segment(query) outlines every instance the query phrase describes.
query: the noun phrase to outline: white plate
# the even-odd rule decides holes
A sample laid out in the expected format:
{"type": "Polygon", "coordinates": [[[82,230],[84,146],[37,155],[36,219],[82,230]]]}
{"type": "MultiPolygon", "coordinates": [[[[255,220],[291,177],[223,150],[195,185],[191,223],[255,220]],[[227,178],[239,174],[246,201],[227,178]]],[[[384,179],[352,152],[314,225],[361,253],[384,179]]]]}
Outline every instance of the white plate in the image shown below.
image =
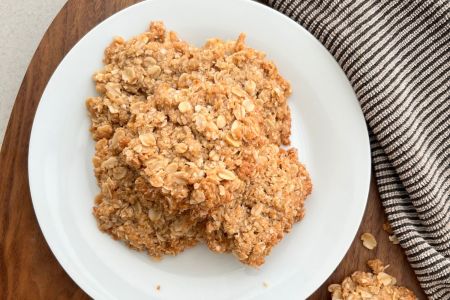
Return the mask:
{"type": "Polygon", "coordinates": [[[153,0],[139,3],[116,14],[93,29],[71,50],[58,67],[47,85],[36,114],[31,135],[29,154],[29,179],[33,203],[40,226],[50,247],[60,263],[77,284],[95,299],[254,299],[302,299],[311,294],[334,270],[345,254],[355,235],[361,220],[367,199],[370,171],[370,156],[367,130],[358,102],[347,79],[333,58],[314,37],[290,19],[263,5],[247,0],[153,0]],[[247,43],[252,47],[266,52],[269,58],[275,61],[282,75],[292,83],[293,93],[290,101],[293,123],[292,145],[299,149],[300,157],[311,173],[314,189],[306,204],[306,217],[276,246],[264,265],[258,270],[241,265],[232,255],[214,254],[201,245],[189,250],[176,257],[168,257],[157,263],[144,254],[131,250],[98,230],[91,212],[94,198],[98,191],[91,162],[94,146],[89,133],[89,121],[84,103],[86,98],[96,94],[91,76],[101,65],[103,50],[116,35],[128,38],[144,31],[151,20],[163,20],[168,28],[176,31],[185,40],[200,45],[208,38],[234,39],[241,32],[247,32],[247,43]],[[157,284],[161,285],[160,292],[155,289],[157,284]]]}

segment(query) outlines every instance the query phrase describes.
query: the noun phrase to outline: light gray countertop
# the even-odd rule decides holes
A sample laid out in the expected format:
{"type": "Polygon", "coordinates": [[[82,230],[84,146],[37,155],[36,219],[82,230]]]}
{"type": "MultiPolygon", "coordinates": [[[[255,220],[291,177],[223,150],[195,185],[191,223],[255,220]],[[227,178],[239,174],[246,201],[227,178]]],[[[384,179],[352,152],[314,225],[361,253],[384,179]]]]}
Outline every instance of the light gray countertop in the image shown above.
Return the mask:
{"type": "Polygon", "coordinates": [[[53,19],[67,0],[0,0],[0,63],[0,145],[2,143],[11,111],[19,88],[29,63],[43,35],[53,19]]]}

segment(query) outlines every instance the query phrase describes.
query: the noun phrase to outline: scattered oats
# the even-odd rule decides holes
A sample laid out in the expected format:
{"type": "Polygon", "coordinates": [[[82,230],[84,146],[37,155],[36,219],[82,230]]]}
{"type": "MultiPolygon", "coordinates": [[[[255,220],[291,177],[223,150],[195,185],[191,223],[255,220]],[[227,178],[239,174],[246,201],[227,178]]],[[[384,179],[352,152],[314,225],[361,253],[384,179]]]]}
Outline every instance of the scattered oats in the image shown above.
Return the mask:
{"type": "Polygon", "coordinates": [[[165,169],[166,173],[171,174],[171,173],[175,173],[178,169],[178,164],[176,163],[172,163],[168,165],[165,169]]]}
{"type": "Polygon", "coordinates": [[[339,290],[335,290],[337,291],[333,292],[332,297],[331,299],[334,300],[343,300],[342,292],[339,290]]]}
{"type": "Polygon", "coordinates": [[[241,146],[241,142],[235,139],[231,134],[230,132],[225,138],[226,142],[230,145],[234,147],[239,147],[241,146]]]}
{"type": "Polygon", "coordinates": [[[111,105],[108,105],[108,109],[110,113],[115,114],[119,113],[119,110],[115,107],[111,105]]]}
{"type": "Polygon", "coordinates": [[[142,145],[140,144],[139,144],[135,146],[134,145],[133,150],[137,153],[141,153],[143,149],[142,145]]]}
{"type": "Polygon", "coordinates": [[[365,247],[370,250],[372,250],[377,246],[377,242],[374,236],[370,233],[364,233],[361,235],[361,239],[364,246],[365,247]]]}
{"type": "Polygon", "coordinates": [[[156,290],[159,292],[161,289],[161,287],[158,283],[156,286],[156,290]]]}
{"type": "Polygon", "coordinates": [[[238,139],[240,135],[240,131],[242,126],[240,122],[237,120],[236,120],[232,123],[231,128],[231,133],[234,138],[238,139]]]}
{"type": "Polygon", "coordinates": [[[328,286],[328,291],[331,293],[338,289],[339,289],[342,287],[338,284],[332,284],[328,286]]]}
{"type": "Polygon", "coordinates": [[[263,283],[263,287],[267,288],[269,286],[267,282],[264,281],[263,283]]]}
{"type": "Polygon", "coordinates": [[[220,196],[224,196],[226,193],[225,189],[223,185],[219,185],[219,194],[220,196]]]}
{"type": "Polygon", "coordinates": [[[392,243],[396,245],[400,243],[399,242],[398,238],[394,235],[389,235],[389,239],[392,243]]]}
{"type": "Polygon", "coordinates": [[[217,118],[216,123],[217,127],[220,129],[224,128],[226,125],[226,120],[224,116],[223,115],[219,115],[217,118]]]}
{"type": "Polygon", "coordinates": [[[122,44],[126,41],[122,38],[124,37],[119,36],[115,36],[117,37],[114,37],[113,42],[120,44],[122,44]]]}
{"type": "Polygon", "coordinates": [[[205,201],[206,199],[205,195],[203,191],[197,189],[192,192],[192,196],[190,201],[191,201],[192,204],[197,204],[205,201]]]}
{"type": "Polygon", "coordinates": [[[247,112],[252,112],[254,110],[255,106],[251,100],[247,99],[246,98],[243,102],[243,106],[247,112]]]}
{"type": "Polygon", "coordinates": [[[220,170],[218,173],[218,175],[221,179],[226,180],[232,180],[236,179],[236,176],[232,171],[228,170],[224,169],[226,170],[220,170]]]}
{"type": "Polygon", "coordinates": [[[156,175],[151,177],[150,177],[149,181],[152,186],[155,187],[162,187],[164,183],[163,179],[160,177],[156,175]]]}
{"type": "Polygon", "coordinates": [[[195,120],[195,129],[196,129],[201,132],[205,131],[207,123],[206,118],[202,115],[198,115],[194,118],[195,120]]]}
{"type": "Polygon", "coordinates": [[[158,77],[161,73],[161,68],[159,66],[155,65],[152,66],[147,69],[147,71],[148,75],[152,77],[158,77]]]}
{"type": "Polygon", "coordinates": [[[183,143],[177,143],[179,144],[175,144],[175,151],[178,153],[185,153],[188,149],[188,145],[187,145],[183,143]]]}
{"type": "Polygon", "coordinates": [[[113,173],[114,179],[119,180],[123,179],[126,176],[127,172],[127,168],[123,167],[118,167],[113,169],[113,173]]]}
{"type": "Polygon", "coordinates": [[[203,107],[200,105],[196,105],[195,108],[195,112],[200,112],[201,111],[203,107]]]}
{"type": "Polygon", "coordinates": [[[256,204],[256,205],[252,207],[251,211],[251,215],[255,216],[259,216],[261,213],[263,209],[263,205],[261,204],[256,204]]]}
{"type": "Polygon", "coordinates": [[[244,106],[238,105],[233,111],[233,113],[236,119],[238,120],[242,120],[244,119],[246,115],[246,111],[244,106]]]}
{"type": "Polygon", "coordinates": [[[154,57],[148,56],[144,58],[144,62],[146,66],[153,65],[154,65],[158,62],[153,58],[154,57]]]}
{"type": "Polygon", "coordinates": [[[377,274],[377,278],[384,286],[388,286],[396,284],[396,279],[393,277],[384,272],[381,272],[377,274]]]}
{"type": "Polygon", "coordinates": [[[103,169],[111,169],[115,167],[119,164],[117,157],[111,156],[106,160],[102,162],[101,167],[103,169]]]}
{"type": "Polygon", "coordinates": [[[155,146],[156,144],[156,140],[155,136],[151,133],[147,133],[139,136],[139,140],[141,141],[142,145],[147,146],[155,146]]]}
{"type": "MultiPolygon", "coordinates": [[[[119,99],[121,96],[121,87],[119,84],[110,82],[103,86],[106,91],[106,97],[110,99],[119,99]]],[[[109,109],[111,113],[117,113],[118,111],[112,106],[108,106],[109,109]],[[111,110],[115,109],[114,110],[114,111],[111,110]]]]}
{"type": "Polygon", "coordinates": [[[136,78],[136,74],[134,69],[129,67],[127,67],[123,70],[122,75],[122,80],[123,80],[130,83],[136,78]]]}
{"type": "Polygon", "coordinates": [[[161,212],[155,210],[150,208],[148,211],[148,216],[150,219],[150,220],[154,222],[160,219],[161,215],[161,212]]]}
{"type": "Polygon", "coordinates": [[[245,82],[245,89],[246,91],[249,95],[254,96],[256,92],[256,83],[254,81],[250,80],[245,82]]]}
{"type": "Polygon", "coordinates": [[[239,97],[245,97],[246,95],[244,91],[237,87],[232,87],[231,90],[231,92],[235,95],[239,97]]]}
{"type": "Polygon", "coordinates": [[[98,127],[97,128],[96,133],[96,137],[101,138],[107,138],[111,137],[112,133],[113,133],[113,129],[111,125],[107,124],[103,125],[102,125],[98,127]]]}
{"type": "Polygon", "coordinates": [[[192,106],[189,102],[185,101],[181,102],[178,106],[178,108],[181,113],[185,113],[190,111],[192,110],[192,106]]]}

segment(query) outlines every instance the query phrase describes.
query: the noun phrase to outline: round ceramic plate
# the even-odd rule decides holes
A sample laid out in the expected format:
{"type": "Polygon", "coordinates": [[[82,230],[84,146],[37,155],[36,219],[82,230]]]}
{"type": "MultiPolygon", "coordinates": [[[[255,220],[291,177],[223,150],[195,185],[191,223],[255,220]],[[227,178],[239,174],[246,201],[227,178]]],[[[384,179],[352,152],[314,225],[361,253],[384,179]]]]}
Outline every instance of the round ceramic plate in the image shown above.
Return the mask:
{"type": "Polygon", "coordinates": [[[362,113],[351,87],[340,67],[322,45],[302,27],[276,11],[250,0],[150,0],[134,5],[105,20],[82,38],[63,60],[48,83],[39,105],[32,130],[29,153],[29,180],[33,202],[40,226],[49,245],[59,262],[80,287],[95,299],[255,299],[303,299],[319,287],[334,270],[351,244],[362,218],[368,193],[370,174],[370,156],[368,135],[362,113]],[[145,254],[133,251],[98,230],[92,212],[94,197],[98,191],[91,161],[94,151],[94,144],[89,132],[90,123],[85,106],[86,98],[96,94],[91,75],[102,66],[103,51],[115,36],[131,37],[145,31],[152,20],[163,20],[167,28],[176,31],[182,39],[200,46],[209,38],[235,39],[241,32],[247,33],[247,45],[265,52],[276,63],[281,73],[292,85],[293,93],[290,99],[292,115],[292,144],[299,149],[300,160],[305,163],[311,175],[314,187],[312,195],[307,199],[305,218],[275,247],[263,266],[258,269],[248,267],[238,262],[232,255],[213,253],[201,244],[175,257],[167,257],[157,263],[145,254]]]}

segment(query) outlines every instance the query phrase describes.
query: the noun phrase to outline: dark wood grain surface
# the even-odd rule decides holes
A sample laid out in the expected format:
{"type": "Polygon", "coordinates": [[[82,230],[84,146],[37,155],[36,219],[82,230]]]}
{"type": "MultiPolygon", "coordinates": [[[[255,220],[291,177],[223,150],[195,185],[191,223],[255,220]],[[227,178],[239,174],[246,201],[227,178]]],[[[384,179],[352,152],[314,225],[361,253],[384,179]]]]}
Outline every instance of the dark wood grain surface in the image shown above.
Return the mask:
{"type": "MultiPolygon", "coordinates": [[[[64,56],[83,35],[101,21],[119,10],[140,1],[134,0],[70,0],[62,9],[45,34],[31,62],[18,93],[0,154],[0,299],[88,299],[89,297],[75,284],[58,263],[46,243],[37,222],[33,209],[28,185],[27,166],[28,147],[33,118],[42,93],[50,76],[64,56]]],[[[309,299],[328,299],[327,286],[331,283],[339,282],[354,271],[366,269],[365,263],[369,259],[377,257],[390,264],[389,272],[397,278],[399,283],[412,289],[420,299],[426,299],[400,247],[389,242],[387,234],[382,230],[384,216],[375,184],[372,180],[366,212],[357,236],[347,254],[335,271],[321,287],[309,299]],[[359,237],[362,232],[372,232],[380,243],[375,251],[370,251],[362,247],[359,237]]],[[[333,251],[333,241],[330,241],[329,251],[333,251]]]]}

